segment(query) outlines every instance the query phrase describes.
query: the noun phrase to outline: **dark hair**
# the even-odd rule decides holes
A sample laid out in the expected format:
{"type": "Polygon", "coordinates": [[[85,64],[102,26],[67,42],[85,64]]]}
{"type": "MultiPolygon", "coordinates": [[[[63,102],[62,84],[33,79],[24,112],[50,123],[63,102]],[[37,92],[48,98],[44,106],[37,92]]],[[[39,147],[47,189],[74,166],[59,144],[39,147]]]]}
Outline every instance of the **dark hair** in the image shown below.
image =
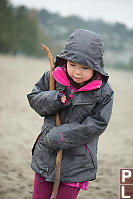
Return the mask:
{"type": "Polygon", "coordinates": [[[56,57],[55,66],[56,68],[58,66],[63,67],[65,63],[65,66],[67,64],[67,60],[66,60],[62,58],[56,57]]]}

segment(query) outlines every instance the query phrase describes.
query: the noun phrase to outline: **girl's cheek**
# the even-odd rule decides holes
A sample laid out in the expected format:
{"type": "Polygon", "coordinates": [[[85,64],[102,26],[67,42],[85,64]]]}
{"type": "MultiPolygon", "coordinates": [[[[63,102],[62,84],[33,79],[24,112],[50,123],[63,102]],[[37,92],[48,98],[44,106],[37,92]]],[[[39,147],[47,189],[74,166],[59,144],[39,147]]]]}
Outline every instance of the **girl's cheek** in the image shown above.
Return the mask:
{"type": "Polygon", "coordinates": [[[71,78],[72,72],[71,70],[68,70],[68,74],[71,78]]]}
{"type": "Polygon", "coordinates": [[[93,71],[90,71],[88,74],[89,77],[91,78],[93,75],[93,71]]]}

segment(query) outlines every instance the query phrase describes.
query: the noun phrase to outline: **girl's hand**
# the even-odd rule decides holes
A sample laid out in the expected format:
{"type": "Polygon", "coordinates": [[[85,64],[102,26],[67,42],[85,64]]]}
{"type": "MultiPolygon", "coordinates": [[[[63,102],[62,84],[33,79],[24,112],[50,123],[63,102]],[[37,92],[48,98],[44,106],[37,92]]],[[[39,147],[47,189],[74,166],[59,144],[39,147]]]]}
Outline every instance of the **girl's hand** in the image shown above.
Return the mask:
{"type": "Polygon", "coordinates": [[[66,95],[63,95],[61,98],[61,102],[64,103],[66,102],[66,95]]]}
{"type": "Polygon", "coordinates": [[[65,89],[63,90],[62,90],[58,93],[57,100],[58,102],[66,106],[66,105],[69,106],[70,105],[72,100],[71,100],[70,96],[69,96],[71,92],[69,92],[69,89],[67,93],[65,89]]]}

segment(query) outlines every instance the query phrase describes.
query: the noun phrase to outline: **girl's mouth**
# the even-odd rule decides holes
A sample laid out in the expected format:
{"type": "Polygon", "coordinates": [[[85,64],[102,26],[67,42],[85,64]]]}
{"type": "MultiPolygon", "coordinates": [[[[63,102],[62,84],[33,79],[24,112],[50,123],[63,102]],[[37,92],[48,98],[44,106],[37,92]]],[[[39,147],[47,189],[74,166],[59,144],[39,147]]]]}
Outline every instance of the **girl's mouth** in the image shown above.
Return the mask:
{"type": "Polygon", "coordinates": [[[73,77],[74,79],[81,80],[82,78],[77,77],[73,77]]]}
{"type": "Polygon", "coordinates": [[[74,77],[73,78],[74,81],[78,82],[82,81],[82,78],[74,77]]]}

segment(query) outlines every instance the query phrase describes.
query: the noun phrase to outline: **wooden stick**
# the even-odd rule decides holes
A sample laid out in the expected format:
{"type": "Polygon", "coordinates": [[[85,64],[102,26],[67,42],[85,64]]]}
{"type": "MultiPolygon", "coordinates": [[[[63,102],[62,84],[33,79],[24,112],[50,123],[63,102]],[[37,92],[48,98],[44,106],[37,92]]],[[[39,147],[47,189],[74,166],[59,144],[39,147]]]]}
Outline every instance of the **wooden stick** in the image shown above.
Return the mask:
{"type": "MultiPolygon", "coordinates": [[[[52,199],[56,199],[57,194],[60,181],[60,171],[62,156],[62,150],[58,150],[57,153],[56,161],[55,170],[54,183],[51,197],[49,198],[52,199]]],[[[52,56],[50,52],[50,51],[47,46],[46,46],[42,43],[41,45],[44,51],[48,54],[48,58],[50,63],[50,90],[54,90],[55,88],[55,82],[53,77],[52,74],[53,71],[55,66],[54,63],[52,56]]],[[[56,126],[57,126],[61,125],[61,121],[59,113],[57,111],[56,116],[56,126]]]]}
{"type": "Polygon", "coordinates": [[[47,53],[50,64],[50,90],[54,90],[55,88],[55,82],[53,77],[52,74],[53,71],[55,66],[54,64],[54,60],[53,60],[52,56],[48,47],[42,43],[41,45],[43,50],[47,53]]]}

